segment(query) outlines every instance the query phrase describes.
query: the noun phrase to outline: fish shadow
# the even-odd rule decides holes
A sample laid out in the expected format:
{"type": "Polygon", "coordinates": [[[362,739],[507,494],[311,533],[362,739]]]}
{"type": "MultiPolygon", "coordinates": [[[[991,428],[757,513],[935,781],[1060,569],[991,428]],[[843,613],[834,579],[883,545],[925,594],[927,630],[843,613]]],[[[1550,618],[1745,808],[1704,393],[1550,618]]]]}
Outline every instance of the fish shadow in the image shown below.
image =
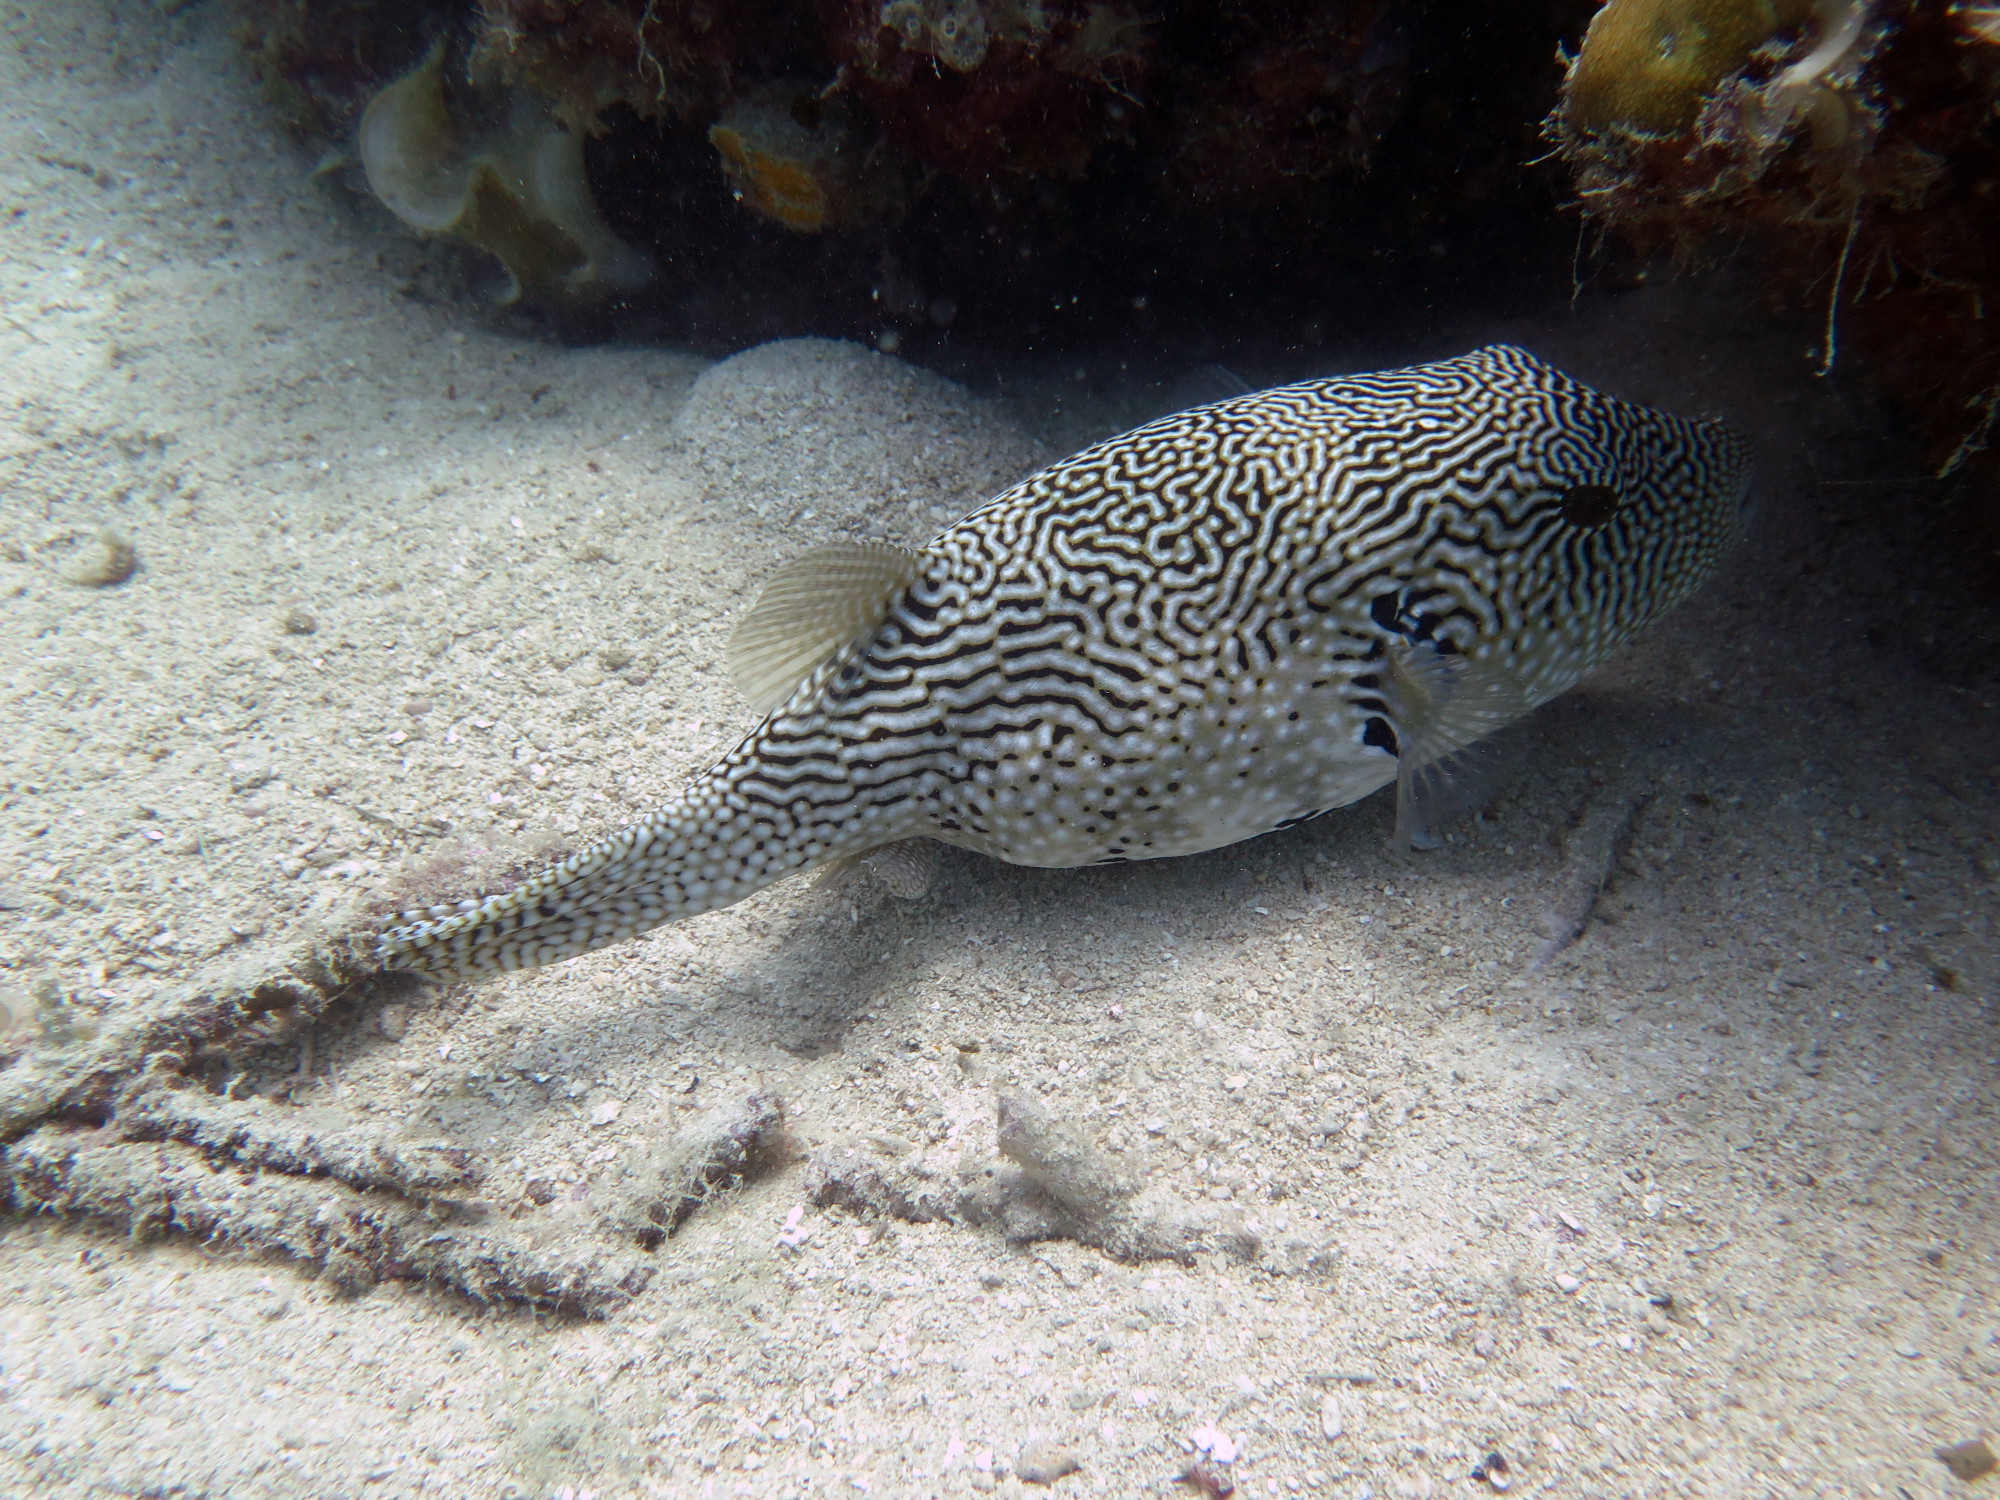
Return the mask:
{"type": "Polygon", "coordinates": [[[1070,1021],[1095,1014],[1164,976],[1158,938],[1170,929],[1181,965],[1225,973],[1274,919],[1260,904],[1294,921],[1341,885],[1381,887],[1417,870],[1450,881],[1490,866],[1495,845],[1555,837],[1577,814],[1579,767],[1587,789],[1607,768],[1648,785],[1739,751],[1740,728],[1721,709],[1662,702],[1646,694],[1608,685],[1561,698],[1501,738],[1518,771],[1488,807],[1455,825],[1446,848],[1420,854],[1393,846],[1394,794],[1389,790],[1258,838],[1191,856],[1069,869],[1017,867],[967,851],[946,847],[932,892],[917,901],[815,892],[801,914],[783,922],[722,1000],[750,1037],[804,1060],[846,1050],[860,1029],[898,1015],[920,990],[964,1016],[970,1036],[981,1010],[996,1006],[1070,1021]]]}

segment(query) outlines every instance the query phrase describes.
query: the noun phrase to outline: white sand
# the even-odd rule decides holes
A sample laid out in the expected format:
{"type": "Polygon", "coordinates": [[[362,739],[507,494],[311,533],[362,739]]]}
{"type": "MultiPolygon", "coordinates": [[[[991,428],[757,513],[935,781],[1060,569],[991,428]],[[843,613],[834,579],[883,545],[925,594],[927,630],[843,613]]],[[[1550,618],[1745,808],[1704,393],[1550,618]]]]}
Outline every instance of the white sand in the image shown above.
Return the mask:
{"type": "MultiPolygon", "coordinates": [[[[1984,623],[1917,583],[1950,567],[1897,534],[1908,474],[1881,466],[1842,396],[1719,282],[1386,349],[1329,350],[1327,365],[1411,359],[1510,336],[1619,393],[1738,420],[1765,451],[1763,527],[1719,585],[1534,724],[1529,771],[1493,813],[1434,856],[1387,853],[1384,804],[1198,859],[1090,872],[1023,872],[955,853],[925,902],[876,904],[801,883],[551,972],[442,992],[360,992],[281,1045],[228,1047],[190,1075],[328,1135],[468,1147],[485,1169],[474,1226],[534,1255],[653,1267],[651,1284],[598,1320],[538,1313],[396,1279],[352,1295],[307,1263],[169,1232],[136,1241],[76,1216],[0,1217],[0,1493],[43,1496],[936,1495],[1022,1487],[1008,1472],[1024,1443],[1066,1444],[1083,1466],[1057,1493],[1162,1494],[1206,1423],[1238,1445],[1237,1493],[1414,1496],[1482,1490],[1468,1471],[1498,1449],[1519,1493],[1616,1496],[1957,1494],[1931,1449],[2000,1427],[1995,1215],[1996,721],[1984,623]],[[783,1099],[801,1154],[849,1143],[907,1185],[987,1182],[1000,1092],[1043,1096],[1128,1172],[1255,1234],[1255,1258],[1123,1263],[1066,1239],[1010,1245],[994,1227],[868,1219],[807,1206],[798,1163],[704,1205],[649,1255],[612,1212],[663,1141],[754,1087],[783,1099]],[[1586,845],[1631,813],[1605,895],[1579,944],[1530,971],[1586,845]],[[1836,485],[1884,481],[1881,525],[1836,485]]],[[[394,290],[413,266],[441,283],[455,256],[408,242],[282,144],[234,55],[223,6],[14,9],[0,60],[0,643],[7,786],[0,824],[1,998],[33,1034],[38,987],[79,1035],[34,1045],[0,1075],[9,1109],[104,1039],[337,935],[439,853],[476,870],[610,830],[731,744],[751,721],[719,671],[721,637],[770,565],[838,529],[918,539],[1047,455],[1003,413],[886,358],[820,343],[768,347],[714,367],[660,350],[556,348],[466,302],[431,306],[394,290]],[[103,590],[61,576],[106,524],[137,544],[140,572],[103,590]]],[[[253,1212],[287,1180],[225,1165],[213,1180],[253,1212]]],[[[31,1141],[118,1144],[86,1121],[45,1126],[31,1141]]],[[[156,1145],[161,1172],[208,1173],[193,1147],[156,1145]]]]}

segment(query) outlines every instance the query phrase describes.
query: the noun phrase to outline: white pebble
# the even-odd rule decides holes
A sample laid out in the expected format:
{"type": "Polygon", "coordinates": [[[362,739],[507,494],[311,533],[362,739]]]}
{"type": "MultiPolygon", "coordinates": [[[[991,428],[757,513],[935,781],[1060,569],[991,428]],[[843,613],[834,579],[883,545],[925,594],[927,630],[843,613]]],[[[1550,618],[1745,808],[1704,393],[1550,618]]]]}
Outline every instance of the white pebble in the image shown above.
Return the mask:
{"type": "Polygon", "coordinates": [[[1329,1441],[1338,1440],[1344,1433],[1344,1418],[1340,1404],[1335,1394],[1329,1393],[1324,1395],[1320,1404],[1320,1426],[1324,1438],[1329,1441]]]}

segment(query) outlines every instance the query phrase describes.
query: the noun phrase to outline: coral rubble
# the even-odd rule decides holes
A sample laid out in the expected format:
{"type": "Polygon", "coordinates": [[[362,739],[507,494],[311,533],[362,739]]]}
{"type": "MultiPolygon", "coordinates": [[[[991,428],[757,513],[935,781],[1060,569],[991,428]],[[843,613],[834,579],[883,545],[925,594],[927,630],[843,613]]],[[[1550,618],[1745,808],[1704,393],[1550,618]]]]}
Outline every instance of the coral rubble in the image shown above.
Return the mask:
{"type": "MultiPolygon", "coordinates": [[[[812,1203],[865,1216],[989,1226],[1017,1244],[1061,1238],[1095,1246],[1124,1261],[1171,1260],[1189,1263],[1198,1253],[1221,1253],[1244,1263],[1257,1263],[1267,1250],[1255,1230],[1235,1212],[1210,1203],[1187,1203],[1168,1189],[1124,1172],[1038,1098],[1022,1093],[1005,1093],[998,1098],[995,1141],[1000,1159],[967,1158],[950,1171],[894,1137],[835,1142],[816,1152],[807,1165],[805,1196],[812,1203]]],[[[1285,1264],[1274,1255],[1266,1266],[1285,1264]]]]}

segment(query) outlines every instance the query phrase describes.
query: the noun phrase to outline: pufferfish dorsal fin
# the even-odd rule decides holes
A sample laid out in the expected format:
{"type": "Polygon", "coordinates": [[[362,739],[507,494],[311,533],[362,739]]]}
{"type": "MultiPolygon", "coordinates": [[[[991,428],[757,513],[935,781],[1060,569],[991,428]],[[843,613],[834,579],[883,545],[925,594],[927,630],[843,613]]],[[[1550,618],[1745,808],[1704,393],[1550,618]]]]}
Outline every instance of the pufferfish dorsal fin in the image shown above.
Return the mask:
{"type": "Polygon", "coordinates": [[[1389,648],[1388,661],[1399,742],[1396,839],[1418,849],[1435,848],[1442,841],[1437,828],[1483,805],[1497,792],[1509,769],[1488,738],[1524,716],[1533,705],[1527,691],[1505,668],[1442,652],[1432,643],[1400,643],[1389,648]]]}
{"type": "Polygon", "coordinates": [[[893,601],[923,570],[923,557],[910,549],[879,542],[841,541],[821,546],[783,565],[769,581],[752,610],[733,630],[726,652],[726,663],[734,685],[757,712],[768,713],[780,705],[811,672],[835,652],[875,630],[883,622],[893,601]]]}

